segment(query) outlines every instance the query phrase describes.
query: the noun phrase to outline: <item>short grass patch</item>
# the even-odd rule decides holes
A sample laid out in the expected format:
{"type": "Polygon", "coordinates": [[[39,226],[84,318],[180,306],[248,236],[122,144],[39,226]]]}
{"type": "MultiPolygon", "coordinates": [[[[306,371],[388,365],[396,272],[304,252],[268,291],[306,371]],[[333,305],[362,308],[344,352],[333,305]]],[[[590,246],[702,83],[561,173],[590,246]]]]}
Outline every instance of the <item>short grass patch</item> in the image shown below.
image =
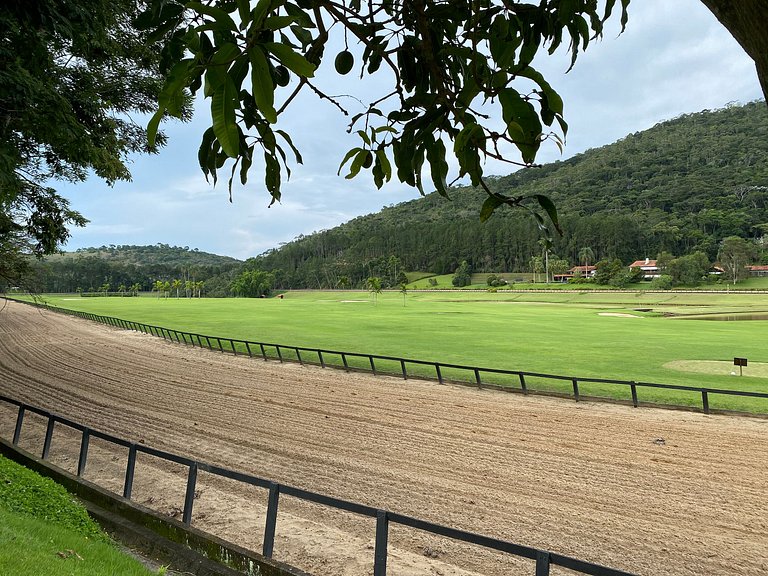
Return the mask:
{"type": "Polygon", "coordinates": [[[84,508],[60,485],[0,455],[0,574],[19,576],[38,576],[42,574],[60,574],[70,576],[149,576],[153,574],[136,560],[120,552],[109,538],[89,516],[84,508]]]}

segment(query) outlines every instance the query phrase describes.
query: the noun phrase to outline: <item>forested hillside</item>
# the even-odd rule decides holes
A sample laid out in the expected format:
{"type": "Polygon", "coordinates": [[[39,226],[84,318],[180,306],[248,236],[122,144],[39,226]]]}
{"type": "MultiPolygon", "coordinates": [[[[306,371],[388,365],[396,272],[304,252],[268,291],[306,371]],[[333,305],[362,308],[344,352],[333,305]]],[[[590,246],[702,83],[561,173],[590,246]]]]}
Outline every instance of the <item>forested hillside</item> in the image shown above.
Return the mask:
{"type": "MultiPolygon", "coordinates": [[[[564,235],[555,237],[549,260],[579,264],[579,252],[589,247],[594,261],[618,258],[624,264],[665,251],[677,257],[702,251],[711,262],[716,260],[722,239],[733,236],[754,240],[756,259],[768,264],[768,253],[762,240],[768,229],[768,109],[763,101],[682,116],[563,161],[491,179],[493,189],[512,195],[546,194],[557,203],[564,235]]],[[[148,291],[159,281],[205,281],[205,296],[260,295],[275,287],[292,288],[361,287],[369,277],[379,277],[386,286],[399,284],[405,271],[453,273],[464,260],[474,272],[530,272],[532,258],[542,256],[542,237],[529,213],[502,207],[484,224],[478,217],[486,193],[463,186],[450,190],[451,201],[435,193],[353,220],[335,228],[299,237],[279,248],[243,262],[230,258],[162,244],[151,246],[106,246],[53,256],[36,265],[43,291],[96,291],[108,284],[112,290],[137,284],[148,291]]]]}
{"type": "MultiPolygon", "coordinates": [[[[564,235],[554,239],[553,255],[577,264],[579,250],[589,246],[597,259],[617,258],[626,263],[666,251],[678,256],[701,250],[713,261],[724,237],[761,238],[768,228],[768,109],[763,101],[686,115],[659,124],[646,131],[629,135],[614,143],[543,167],[527,169],[493,180],[493,189],[514,195],[547,194],[558,204],[564,235]]],[[[478,218],[485,193],[469,188],[453,188],[450,202],[435,193],[351,221],[336,228],[304,236],[247,262],[247,267],[277,271],[277,284],[286,287],[330,287],[361,284],[369,275],[392,279],[402,270],[430,271],[437,274],[453,272],[464,259],[475,271],[504,272],[529,270],[532,256],[541,255],[541,235],[526,211],[501,208],[484,224],[478,218]]]]}
{"type": "Polygon", "coordinates": [[[243,262],[234,258],[216,255],[184,247],[176,247],[163,244],[149,246],[115,245],[83,249],[73,252],[52,255],[34,265],[38,279],[37,285],[42,292],[57,292],[96,291],[108,284],[111,291],[120,291],[121,286],[127,288],[137,283],[142,291],[150,291],[156,281],[188,280],[206,282],[205,294],[228,296],[230,282],[243,262]]]}

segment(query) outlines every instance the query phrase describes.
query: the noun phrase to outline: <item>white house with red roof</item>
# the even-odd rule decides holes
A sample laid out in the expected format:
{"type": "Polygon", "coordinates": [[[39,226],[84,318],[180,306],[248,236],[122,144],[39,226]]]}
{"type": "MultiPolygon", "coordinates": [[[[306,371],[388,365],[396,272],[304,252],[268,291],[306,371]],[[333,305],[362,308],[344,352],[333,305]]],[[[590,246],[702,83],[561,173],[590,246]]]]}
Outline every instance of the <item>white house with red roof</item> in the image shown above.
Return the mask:
{"type": "Polygon", "coordinates": [[[634,268],[638,268],[643,271],[644,275],[644,279],[648,279],[647,280],[659,277],[661,275],[656,260],[652,260],[646,257],[645,260],[639,260],[634,262],[629,265],[630,270],[634,268]]]}

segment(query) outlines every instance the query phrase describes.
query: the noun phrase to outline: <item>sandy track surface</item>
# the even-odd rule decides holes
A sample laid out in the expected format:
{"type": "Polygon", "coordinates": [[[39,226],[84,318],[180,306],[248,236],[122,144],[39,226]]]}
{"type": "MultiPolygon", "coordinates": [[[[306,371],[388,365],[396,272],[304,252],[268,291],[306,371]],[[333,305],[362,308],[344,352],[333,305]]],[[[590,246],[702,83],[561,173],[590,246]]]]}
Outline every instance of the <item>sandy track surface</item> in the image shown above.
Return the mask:
{"type": "MultiPolygon", "coordinates": [[[[689,413],[534,397],[267,362],[191,348],[10,302],[0,313],[0,394],[29,402],[99,429],[128,439],[276,481],[646,575],[727,575],[768,574],[768,420],[689,413]]],[[[315,574],[371,575],[375,522],[282,497],[274,556],[315,574]]],[[[487,552],[416,531],[391,526],[389,573],[399,575],[533,575],[533,562],[487,552]]],[[[267,492],[200,474],[193,525],[256,550],[260,550],[267,492]]],[[[134,493],[136,501],[171,515],[180,514],[187,471],[140,456],[134,493]]],[[[85,477],[120,492],[126,454],[94,440],[85,477]]],[[[77,463],[75,435],[57,426],[51,459],[72,471],[77,463]]],[[[43,424],[30,417],[21,444],[36,453],[42,447],[43,424]]],[[[0,404],[0,435],[11,436],[16,411],[0,404]]]]}

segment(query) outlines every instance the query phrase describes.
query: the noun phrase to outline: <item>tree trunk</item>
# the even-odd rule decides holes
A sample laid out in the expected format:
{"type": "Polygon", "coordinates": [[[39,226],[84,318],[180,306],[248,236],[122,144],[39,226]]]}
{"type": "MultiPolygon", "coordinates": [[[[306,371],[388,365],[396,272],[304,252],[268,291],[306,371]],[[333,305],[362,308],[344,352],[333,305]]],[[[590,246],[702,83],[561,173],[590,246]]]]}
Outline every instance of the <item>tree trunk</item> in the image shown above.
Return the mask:
{"type": "Polygon", "coordinates": [[[704,4],[733,36],[755,63],[759,80],[766,100],[768,100],[768,0],[700,0],[704,4]]]}

